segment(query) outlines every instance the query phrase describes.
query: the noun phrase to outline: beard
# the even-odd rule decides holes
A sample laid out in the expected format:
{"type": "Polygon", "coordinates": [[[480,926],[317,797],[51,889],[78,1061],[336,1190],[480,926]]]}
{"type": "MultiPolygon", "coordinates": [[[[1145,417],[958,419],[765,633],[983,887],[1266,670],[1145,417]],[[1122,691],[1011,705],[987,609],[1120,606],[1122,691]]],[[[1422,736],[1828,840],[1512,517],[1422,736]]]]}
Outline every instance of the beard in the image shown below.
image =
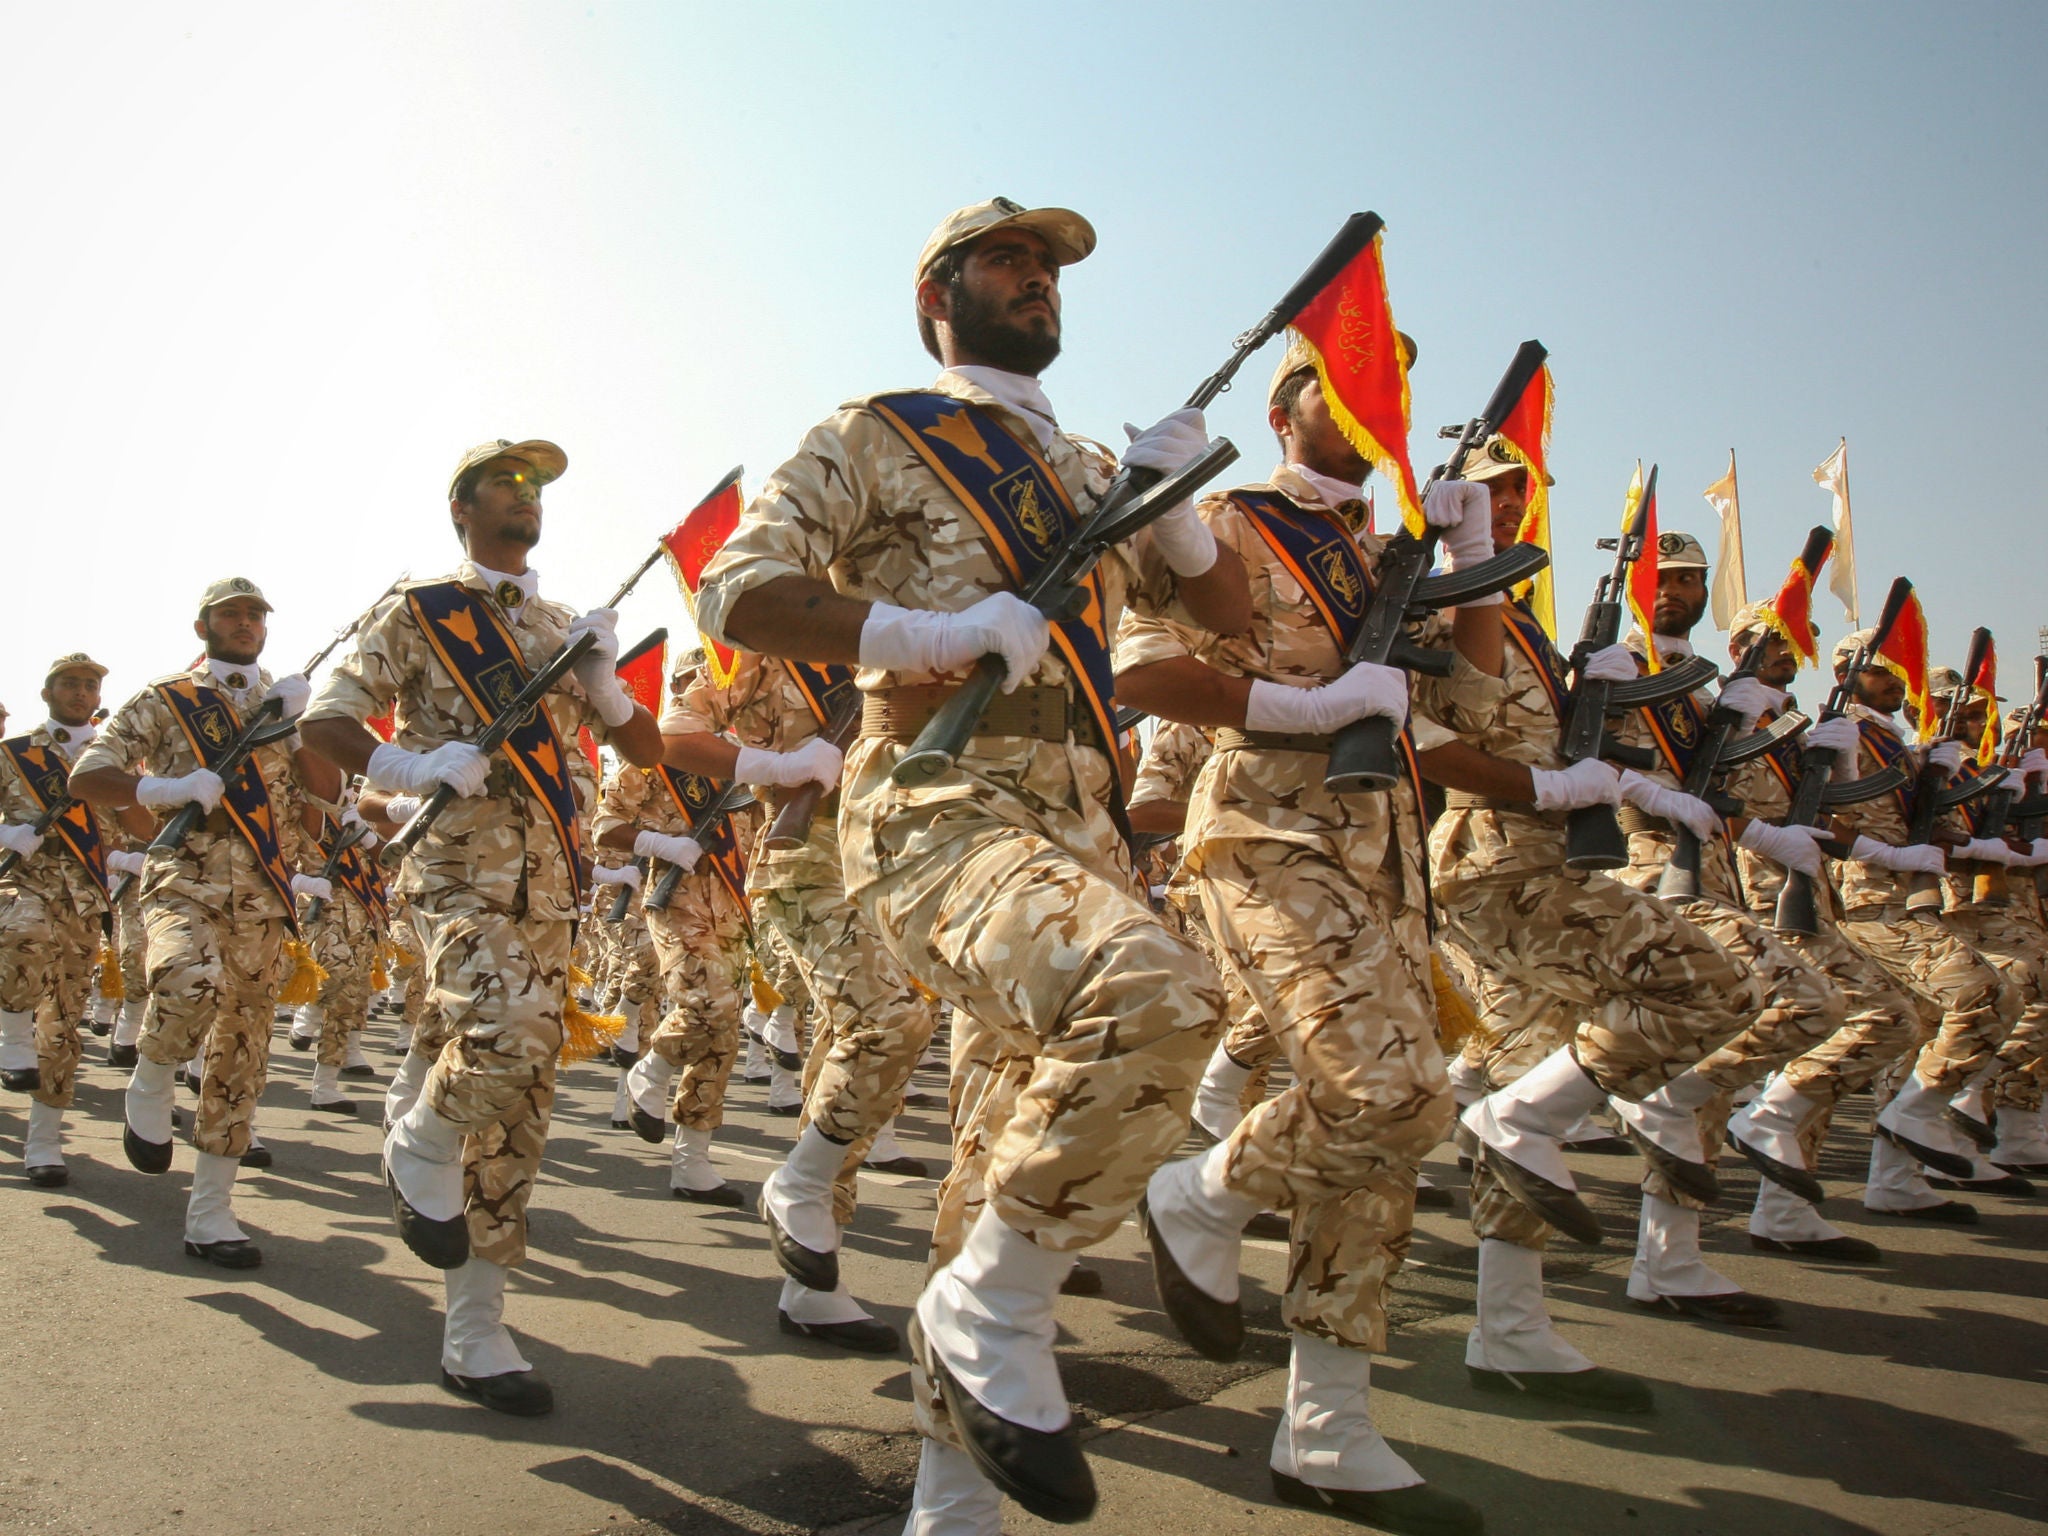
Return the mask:
{"type": "Polygon", "coordinates": [[[1703,617],[1708,605],[1708,599],[1703,597],[1695,604],[1686,604],[1682,608],[1675,604],[1668,606],[1660,601],[1652,616],[1655,633],[1668,638],[1686,638],[1703,617]]]}
{"type": "MultiPolygon", "coordinates": [[[[1058,357],[1061,349],[1057,316],[1047,317],[1041,329],[1017,324],[1008,319],[1009,307],[967,292],[963,280],[956,278],[950,290],[949,322],[957,344],[993,367],[1034,377],[1058,357]]],[[[1029,300],[1016,301],[1019,308],[1029,300]]]]}

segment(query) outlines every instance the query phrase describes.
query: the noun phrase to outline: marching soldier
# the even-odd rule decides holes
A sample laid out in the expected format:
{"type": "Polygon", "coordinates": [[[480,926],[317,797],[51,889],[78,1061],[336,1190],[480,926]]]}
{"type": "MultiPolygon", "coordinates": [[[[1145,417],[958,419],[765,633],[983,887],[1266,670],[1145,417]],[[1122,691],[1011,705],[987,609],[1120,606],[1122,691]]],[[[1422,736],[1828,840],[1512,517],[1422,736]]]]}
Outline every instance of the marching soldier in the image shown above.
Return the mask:
{"type": "MultiPolygon", "coordinates": [[[[2048,1121],[2043,1114],[2043,1087],[2048,1075],[2042,1056],[2048,1044],[2030,1033],[2023,1018],[2000,1051],[2001,1066],[1983,1097],[1994,1118],[1995,1144],[1989,1155],[1994,1166],[2019,1175],[2048,1175],[2048,1121]]],[[[2036,952],[2048,952],[2048,908],[2039,885],[2039,865],[2048,862],[2048,839],[2035,838],[2025,857],[2006,882],[2008,915],[2035,935],[2036,952]]],[[[2025,786],[2021,798],[2033,798],[2048,792],[2048,720],[2034,720],[2029,737],[2018,744],[2020,759],[2015,773],[2025,786]]],[[[2028,728],[2029,711],[2022,707],[2011,712],[2005,724],[2008,736],[2028,728]]]]}
{"type": "MultiPolygon", "coordinates": [[[[1052,626],[1015,589],[1103,495],[1114,467],[1106,452],[1065,434],[1037,377],[1060,351],[1060,272],[1094,248],[1094,230],[1076,214],[997,199],[949,214],[928,241],[914,273],[919,331],[944,370],[931,387],[858,399],[818,426],[766,486],[701,578],[697,619],[709,637],[771,655],[860,668],[863,732],[847,757],[839,826],[847,892],[907,971],[1004,1045],[1021,1084],[968,1139],[986,1158],[957,1153],[947,1186],[985,1176],[986,1205],[964,1231],[943,1186],[931,1277],[917,1305],[915,1403],[926,1441],[910,1530],[995,1532],[1001,1520],[995,1482],[1038,1514],[1074,1521],[1094,1508],[1094,1489],[1052,1353],[1054,1299],[1076,1253],[1113,1231],[1186,1129],[1193,1083],[1221,1015],[1222,993],[1204,956],[1157,921],[1137,884],[1120,829],[1108,637],[1126,603],[1160,608],[1176,597],[1197,625],[1235,633],[1246,620],[1244,573],[1184,504],[1108,555],[1089,578],[1090,611],[1052,626]],[[895,784],[889,773],[949,688],[988,652],[1003,656],[1008,681],[952,772],[918,788],[895,784]]],[[[1169,472],[1199,454],[1207,440],[1197,413],[1181,411],[1135,439],[1125,460],[1169,472]]]]}
{"type": "Polygon", "coordinates": [[[366,826],[361,840],[335,857],[337,841],[364,818],[353,805],[338,818],[323,814],[317,837],[323,864],[334,862],[334,894],[311,925],[310,948],[314,960],[325,973],[317,1001],[310,1005],[316,1056],[309,1103],[314,1111],[353,1117],[358,1105],[342,1091],[341,1079],[361,1030],[367,1026],[371,978],[389,915],[383,882],[373,859],[378,835],[366,826]]]}
{"type": "MultiPolygon", "coordinates": [[[[568,768],[579,726],[610,742],[630,763],[656,762],[660,745],[653,718],[626,693],[614,672],[616,614],[605,608],[583,615],[543,597],[527,556],[542,534],[542,488],[564,472],[566,456],[551,442],[494,440],[464,453],[449,481],[449,514],[466,557],[448,579],[409,583],[376,605],[306,715],[305,732],[314,748],[385,795],[429,797],[445,785],[456,797],[405,858],[398,885],[411,904],[444,1042],[415,1097],[403,1071],[388,1096],[401,1111],[385,1138],[385,1164],[399,1234],[421,1260],[446,1272],[448,1302],[442,1356],[442,1385],[499,1411],[526,1416],[550,1411],[554,1399],[502,1324],[505,1276],[526,1254],[526,1209],[546,1141],[581,886],[578,787],[568,768]],[[498,752],[487,755],[472,743],[528,675],[585,632],[596,642],[498,752]],[[394,739],[382,744],[362,723],[391,713],[394,739]]],[[[398,808],[372,799],[372,810],[395,817],[398,808]]]]}
{"type": "Polygon", "coordinates": [[[167,817],[196,804],[206,817],[180,847],[149,850],[139,886],[147,937],[149,1017],[125,1100],[124,1151],[139,1171],[161,1174],[171,1164],[175,1073],[204,1044],[204,1065],[193,1139],[196,1155],[185,1232],[185,1252],[227,1268],[255,1268],[262,1256],[232,1215],[232,1192],[239,1161],[252,1150],[254,1112],[266,1078],[280,955],[299,894],[331,895],[324,881],[304,872],[319,862],[307,830],[308,805],[337,801],[342,783],[330,765],[289,739],[261,747],[230,780],[213,769],[245,718],[275,696],[287,721],[302,712],[310,689],[302,675],[273,680],[259,665],[271,606],[253,582],[237,577],[214,582],[202,596],[195,631],[206,644],[205,658],[188,671],[158,679],[118,708],[72,769],[72,794],[101,807],[147,809],[167,817]]]}

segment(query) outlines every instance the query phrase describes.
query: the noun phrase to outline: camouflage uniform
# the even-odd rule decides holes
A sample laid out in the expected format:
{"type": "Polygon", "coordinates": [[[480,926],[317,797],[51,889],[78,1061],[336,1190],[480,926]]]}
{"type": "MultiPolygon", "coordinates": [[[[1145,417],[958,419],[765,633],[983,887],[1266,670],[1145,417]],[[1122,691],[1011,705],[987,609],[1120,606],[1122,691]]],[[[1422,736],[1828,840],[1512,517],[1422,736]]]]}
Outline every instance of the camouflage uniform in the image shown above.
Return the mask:
{"type": "Polygon", "coordinates": [[[1985,1098],[1985,1113],[1998,1106],[2027,1110],[2040,1108],[2044,1057],[2048,1059],[2048,934],[2041,923],[2041,903],[2030,870],[2013,871],[2003,883],[2006,893],[1981,902],[1975,900],[1975,878],[1970,865],[1959,861],[1946,883],[1948,908],[1944,921],[2019,994],[2021,1014],[1996,1052],[1996,1063],[1985,1098]]]}
{"type": "MultiPolygon", "coordinates": [[[[526,1206],[546,1142],[577,908],[570,859],[545,811],[501,754],[494,756],[484,796],[455,799],[404,861],[396,888],[410,903],[437,1022],[415,1033],[414,1049],[438,1053],[421,1094],[434,1113],[462,1130],[471,1253],[504,1267],[518,1264],[526,1253],[526,1206]]],[[[381,601],[360,627],[354,646],[318,690],[304,718],[368,720],[395,706],[395,744],[412,752],[478,736],[484,724],[430,650],[401,591],[381,601]]],[[[557,654],[576,615],[560,604],[534,596],[504,615],[530,669],[557,654]]],[[[545,704],[571,760],[580,726],[604,741],[609,732],[570,678],[563,680],[545,704]]],[[[494,603],[492,586],[465,560],[453,577],[494,603]]]]}
{"type": "Polygon", "coordinates": [[[372,917],[337,878],[334,882],[334,892],[311,931],[309,943],[314,960],[327,973],[317,999],[323,1015],[315,1060],[324,1065],[339,1068],[346,1062],[349,1034],[367,1027],[371,976],[377,961],[379,934],[372,917]]]}
{"type": "MultiPolygon", "coordinates": [[[[281,952],[287,928],[287,903],[265,875],[249,844],[218,810],[175,851],[151,851],[138,886],[147,942],[150,1019],[138,1047],[141,1056],[161,1065],[180,1065],[206,1044],[203,1084],[193,1145],[209,1155],[238,1158],[249,1149],[252,1117],[265,1083],[281,952]]],[[[77,762],[75,773],[105,768],[177,778],[201,767],[170,709],[151,688],[121,704],[77,762]]],[[[266,785],[285,864],[300,871],[319,867],[319,851],[303,827],[305,802],[292,774],[292,739],[258,749],[253,759],[266,785]]],[[[253,680],[240,691],[224,687],[204,661],[185,675],[221,692],[243,713],[255,708],[274,679],[254,666],[235,670],[253,680]]]]}

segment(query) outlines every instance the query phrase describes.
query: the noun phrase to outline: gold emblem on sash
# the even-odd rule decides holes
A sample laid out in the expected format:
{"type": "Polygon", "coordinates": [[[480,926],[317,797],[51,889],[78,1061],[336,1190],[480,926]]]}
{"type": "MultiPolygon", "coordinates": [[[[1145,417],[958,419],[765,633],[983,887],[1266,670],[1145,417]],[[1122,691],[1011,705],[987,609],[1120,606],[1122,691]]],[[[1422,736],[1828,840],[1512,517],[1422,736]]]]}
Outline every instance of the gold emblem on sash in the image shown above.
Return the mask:
{"type": "Polygon", "coordinates": [[[194,718],[195,726],[211,745],[223,748],[231,738],[231,732],[221,710],[216,706],[208,706],[197,712],[194,718]]]}
{"type": "Polygon", "coordinates": [[[1011,514],[1017,524],[1041,554],[1049,552],[1054,544],[1055,532],[1051,518],[1040,501],[1035,477],[1027,467],[998,482],[993,489],[995,495],[1011,514]]]}
{"type": "Polygon", "coordinates": [[[1315,551],[1310,558],[1333,598],[1337,600],[1347,614],[1358,613],[1364,593],[1352,570],[1341,545],[1327,544],[1315,551]]]}
{"type": "Polygon", "coordinates": [[[523,684],[512,662],[506,661],[491,667],[479,674],[477,681],[485,696],[491,700],[496,710],[504,710],[515,700],[523,684]]]}
{"type": "Polygon", "coordinates": [[[978,460],[993,473],[1001,474],[1001,466],[988,449],[986,443],[967,410],[963,409],[939,418],[933,427],[924,428],[924,434],[945,444],[964,457],[978,460]]]}

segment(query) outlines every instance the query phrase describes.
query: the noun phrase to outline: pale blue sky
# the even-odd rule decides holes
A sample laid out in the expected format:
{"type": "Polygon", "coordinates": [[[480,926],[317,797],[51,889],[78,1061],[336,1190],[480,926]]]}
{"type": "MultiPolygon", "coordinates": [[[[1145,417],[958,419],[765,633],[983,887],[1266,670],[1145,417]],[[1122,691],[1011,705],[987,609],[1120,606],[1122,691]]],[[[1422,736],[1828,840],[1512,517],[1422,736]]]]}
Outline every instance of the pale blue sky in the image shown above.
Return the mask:
{"type": "MultiPolygon", "coordinates": [[[[1175,406],[1355,208],[1383,214],[1395,314],[1424,349],[1415,380],[1418,467],[1434,462],[1433,428],[1475,410],[1518,340],[1537,335],[1553,349],[1561,622],[1572,633],[1636,456],[1663,464],[1664,522],[1713,536],[1701,489],[1739,452],[1752,596],[1766,596],[1827,502],[1809,472],[1847,434],[1867,613],[1899,572],[1921,585],[1941,661],[1958,662],[1968,624],[1993,624],[2015,683],[2047,611],[2033,450],[2043,443],[2044,9],[2032,6],[616,5],[15,6],[0,77],[7,345],[0,352],[0,442],[12,473],[10,624],[0,694],[26,725],[46,656],[84,645],[115,667],[114,697],[187,660],[195,594],[217,574],[252,575],[278,604],[271,663],[290,667],[404,567],[425,575],[453,564],[442,487],[461,449],[492,436],[551,435],[571,457],[535,560],[554,596],[595,603],[701,490],[743,460],[750,490],[839,399],[928,378],[909,309],[913,257],[941,213],[993,193],[1085,211],[1102,245],[1067,281],[1067,353],[1045,380],[1067,426],[1108,439],[1175,406]]],[[[1210,416],[1262,474],[1272,455],[1260,405],[1270,354],[1210,416]]],[[[658,570],[621,621],[630,636],[684,615],[658,570]]]]}

